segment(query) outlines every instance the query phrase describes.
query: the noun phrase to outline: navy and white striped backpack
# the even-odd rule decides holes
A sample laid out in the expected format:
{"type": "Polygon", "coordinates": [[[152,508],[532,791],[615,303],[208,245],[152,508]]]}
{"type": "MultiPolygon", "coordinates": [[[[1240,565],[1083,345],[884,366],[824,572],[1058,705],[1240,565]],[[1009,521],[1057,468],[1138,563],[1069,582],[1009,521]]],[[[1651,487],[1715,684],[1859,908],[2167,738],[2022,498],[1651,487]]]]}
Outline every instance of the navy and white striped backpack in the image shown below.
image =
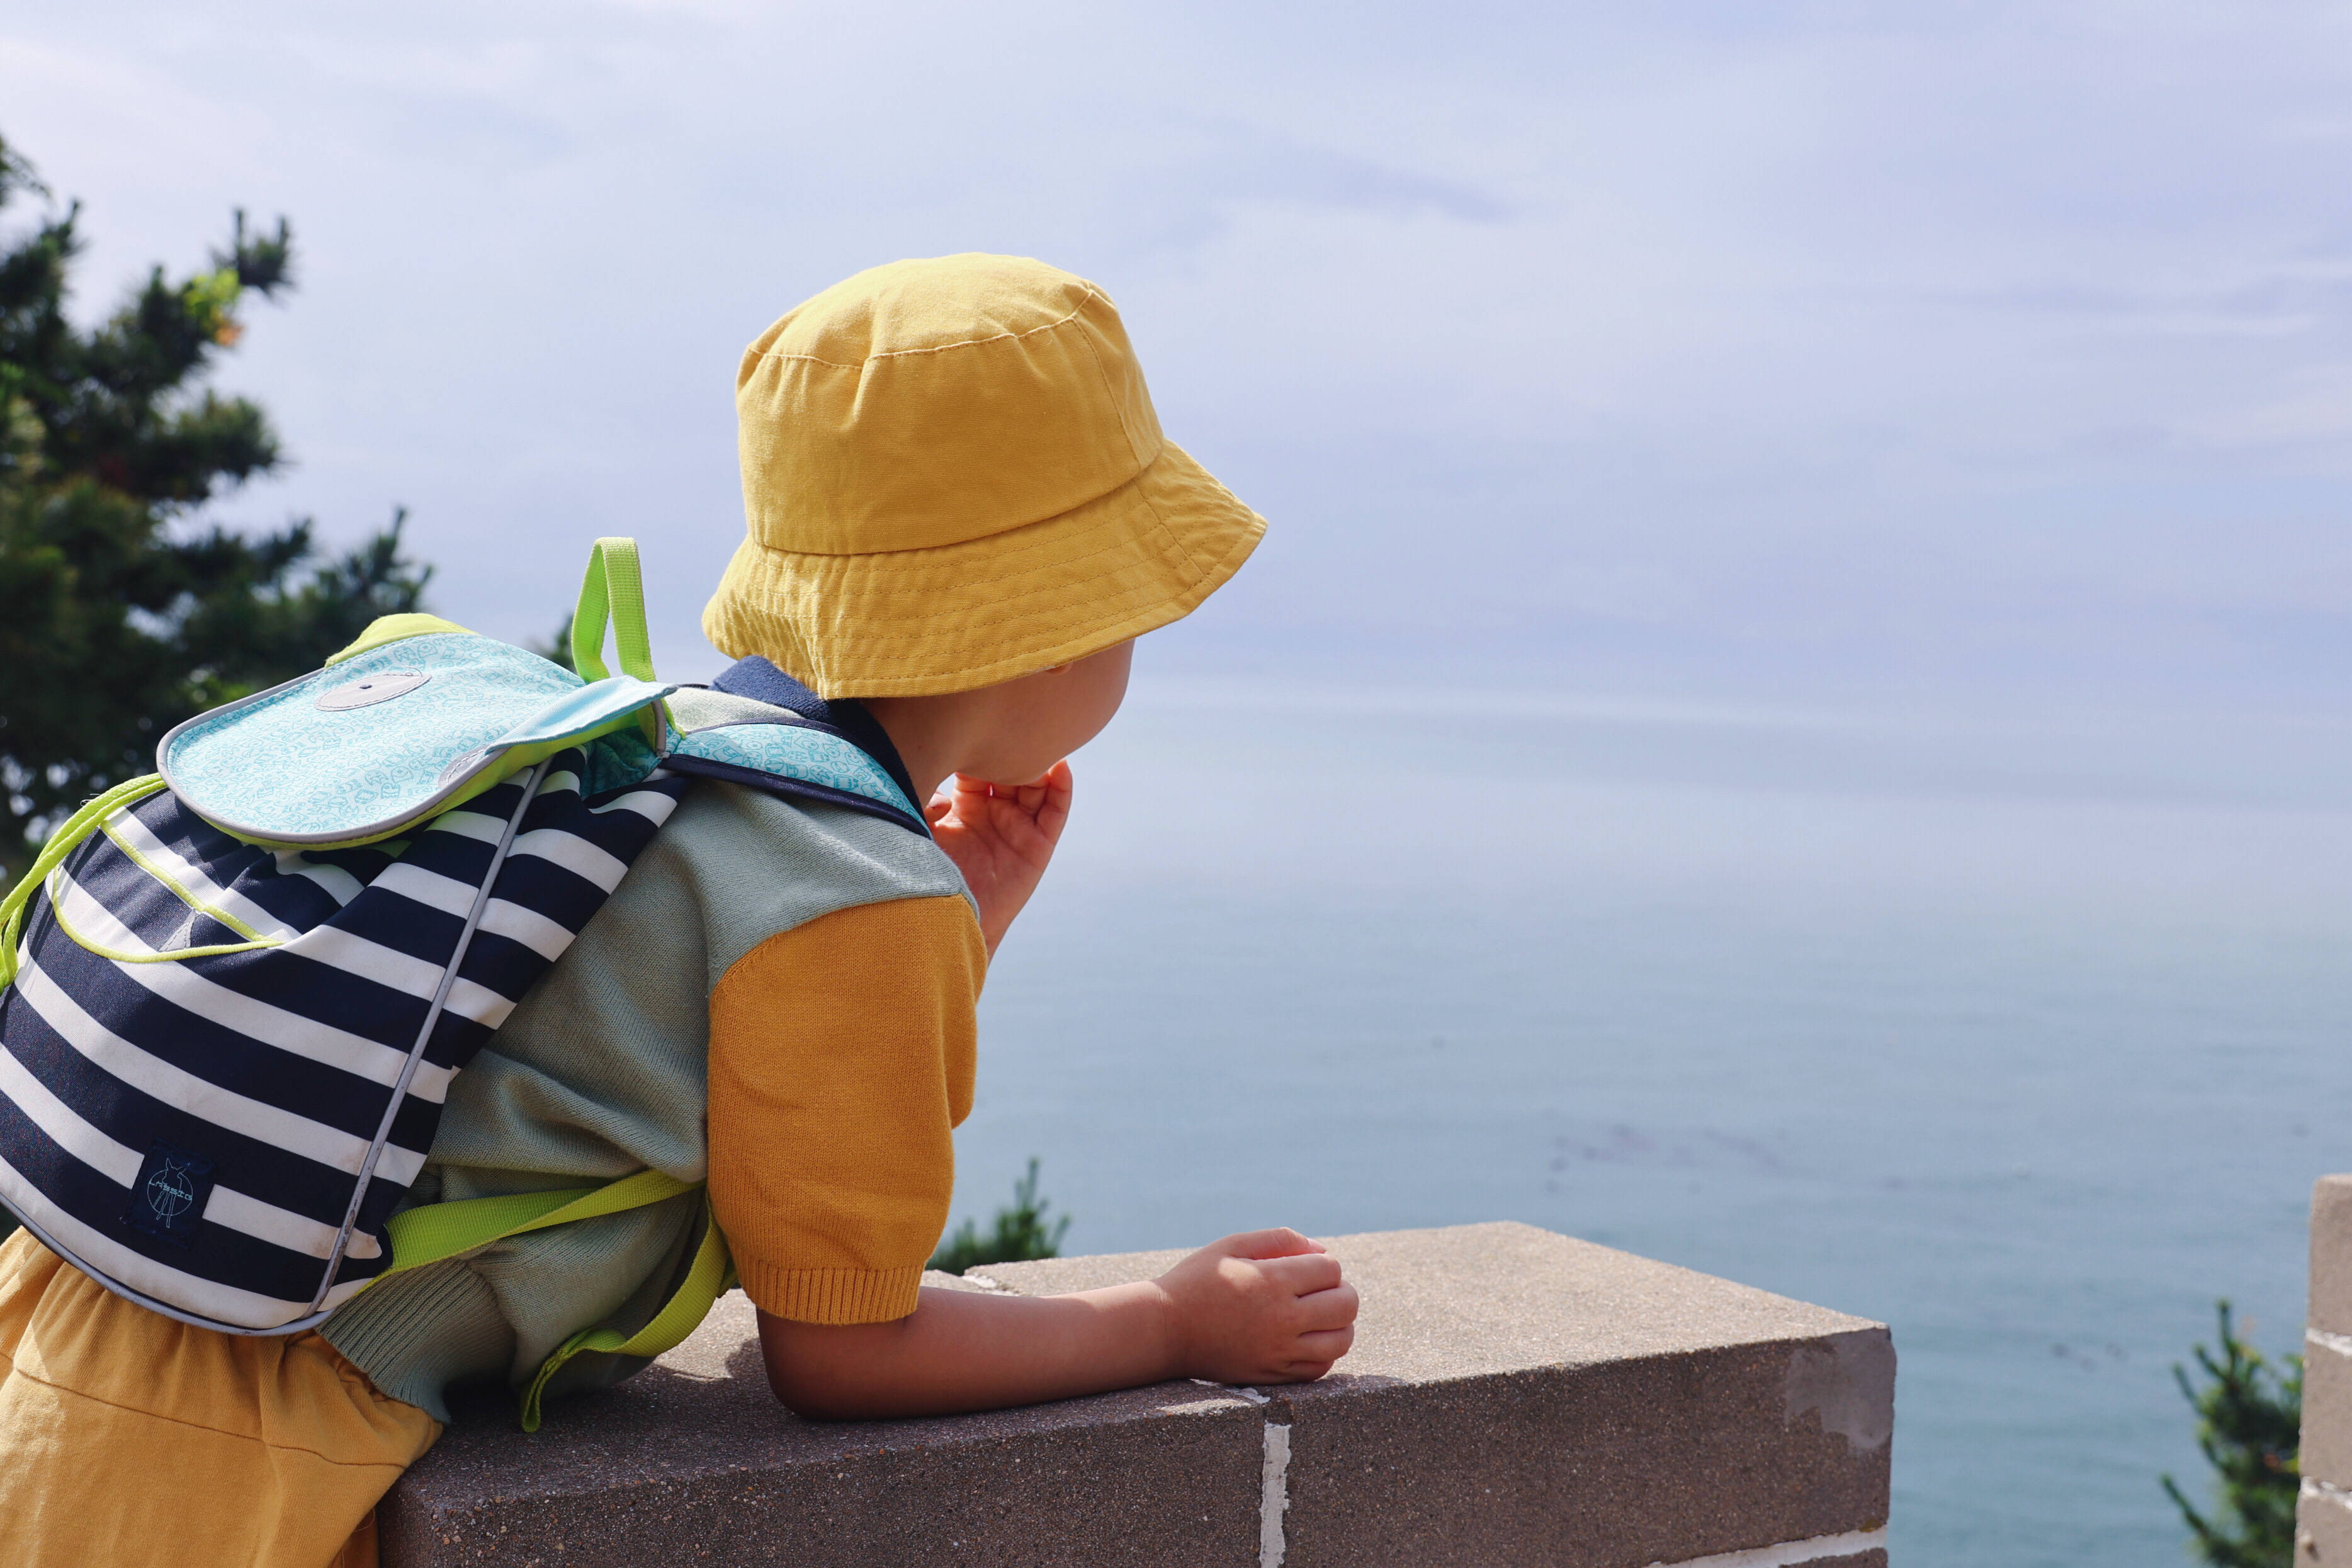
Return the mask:
{"type": "MultiPolygon", "coordinates": [[[[230,1333],[276,1334],[309,1328],[380,1277],[525,1230],[658,1200],[688,1189],[656,1171],[603,1186],[397,1209],[429,1152],[448,1085],[601,906],[700,773],[846,805],[927,831],[914,804],[873,758],[837,731],[780,707],[654,680],[633,541],[598,540],[572,630],[575,673],[427,616],[385,617],[320,671],[188,721],[158,746],[159,773],[108,790],[58,830],[0,915],[0,1199],[44,1243],[108,1288],[175,1319],[230,1333]],[[608,675],[601,657],[608,612],[624,674],[608,675]]],[[[702,1248],[657,1320],[629,1339],[583,1333],[541,1375],[583,1349],[655,1354],[688,1333],[730,1276],[723,1239],[707,1223],[702,1248]]]]}

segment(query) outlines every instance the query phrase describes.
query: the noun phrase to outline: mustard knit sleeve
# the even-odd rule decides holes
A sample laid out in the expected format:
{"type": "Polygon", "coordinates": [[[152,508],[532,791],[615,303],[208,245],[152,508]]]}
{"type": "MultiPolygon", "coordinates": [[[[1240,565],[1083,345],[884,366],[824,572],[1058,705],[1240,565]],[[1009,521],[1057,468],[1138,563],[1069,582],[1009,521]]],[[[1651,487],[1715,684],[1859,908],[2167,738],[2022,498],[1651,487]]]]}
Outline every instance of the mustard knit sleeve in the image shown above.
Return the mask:
{"type": "Polygon", "coordinates": [[[845,1324],[896,1320],[916,1310],[920,1272],[946,1225],[954,1177],[951,1131],[971,1111],[976,1041],[974,1009],[986,967],[984,943],[969,904],[960,895],[895,900],[843,909],[771,937],[730,967],[711,997],[709,1092],[709,1195],[748,1295],[765,1312],[807,1323],[845,1324]]]}

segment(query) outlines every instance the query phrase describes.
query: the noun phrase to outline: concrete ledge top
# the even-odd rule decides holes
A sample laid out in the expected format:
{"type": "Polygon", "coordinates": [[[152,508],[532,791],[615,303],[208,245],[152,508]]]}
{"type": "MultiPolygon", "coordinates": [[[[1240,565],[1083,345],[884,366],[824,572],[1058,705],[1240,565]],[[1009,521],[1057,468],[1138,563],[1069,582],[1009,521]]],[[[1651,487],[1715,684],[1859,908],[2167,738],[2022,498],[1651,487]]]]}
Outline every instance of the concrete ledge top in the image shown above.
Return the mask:
{"type": "MultiPolygon", "coordinates": [[[[538,1435],[520,1434],[503,1389],[457,1406],[457,1423],[394,1490],[383,1511],[385,1568],[461,1563],[631,1563],[698,1559],[718,1539],[736,1542],[710,1560],[730,1562],[1220,1564],[1535,1563],[1640,1568],[1818,1541],[1838,1548],[1770,1562],[1881,1563],[1895,1364],[1882,1325],[1517,1223],[1327,1239],[1364,1297],[1355,1351],[1323,1382],[1246,1391],[1184,1382],[981,1416],[884,1422],[799,1421],[769,1395],[749,1301],[731,1292],[688,1341],[616,1388],[551,1404],[538,1435]]],[[[1044,1296],[1152,1277],[1183,1254],[1173,1250],[991,1266],[927,1285],[1044,1296]]]]}
{"type": "MultiPolygon", "coordinates": [[[[1803,1339],[1883,1328],[1872,1322],[1520,1223],[1498,1222],[1431,1229],[1393,1231],[1320,1239],[1364,1298],[1355,1346],[1331,1375],[1350,1384],[1374,1378],[1420,1383],[1550,1367],[1570,1367],[1741,1344],[1803,1339]]],[[[1154,1278],[1187,1254],[1170,1250],[989,1265],[971,1271],[990,1282],[1025,1295],[1060,1294],[1154,1278]]]]}
{"type": "MultiPolygon", "coordinates": [[[[1011,1438],[1129,1421],[1252,1410],[1252,1403],[1235,1393],[1192,1383],[1175,1383],[1076,1400],[958,1416],[875,1422],[804,1422],[779,1405],[767,1386],[752,1304],[739,1289],[723,1297],[690,1339],[615,1389],[550,1403],[538,1435],[516,1430],[513,1397],[504,1390],[476,1390],[452,1405],[457,1421],[402,1484],[404,1490],[438,1506],[594,1490],[623,1481],[686,1478],[784,1464],[800,1465],[958,1445],[991,1445],[1011,1438]]],[[[926,1281],[948,1289],[976,1289],[949,1275],[926,1281]]]]}

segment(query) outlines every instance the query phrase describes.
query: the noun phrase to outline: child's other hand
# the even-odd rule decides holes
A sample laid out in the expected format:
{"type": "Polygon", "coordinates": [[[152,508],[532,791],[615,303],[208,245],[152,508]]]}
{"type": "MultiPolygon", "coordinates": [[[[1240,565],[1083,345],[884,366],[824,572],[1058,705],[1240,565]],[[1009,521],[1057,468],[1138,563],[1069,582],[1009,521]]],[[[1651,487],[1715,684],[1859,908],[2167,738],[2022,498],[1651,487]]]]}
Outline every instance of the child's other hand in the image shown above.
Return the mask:
{"type": "Polygon", "coordinates": [[[936,841],[960,870],[974,898],[989,955],[992,958],[1012,921],[1031,896],[1050,861],[1067,818],[1073,793],[1073,774],[1064,760],[1033,782],[1018,785],[996,784],[951,774],[925,808],[936,841]]]}
{"type": "Polygon", "coordinates": [[[1343,1280],[1340,1266],[1316,1242],[1286,1228],[1227,1237],[1189,1256],[1155,1282],[1168,1299],[1171,1337],[1180,1375],[1235,1385],[1311,1381],[1323,1375],[1349,1349],[1358,1306],[1357,1291],[1343,1280]]]}

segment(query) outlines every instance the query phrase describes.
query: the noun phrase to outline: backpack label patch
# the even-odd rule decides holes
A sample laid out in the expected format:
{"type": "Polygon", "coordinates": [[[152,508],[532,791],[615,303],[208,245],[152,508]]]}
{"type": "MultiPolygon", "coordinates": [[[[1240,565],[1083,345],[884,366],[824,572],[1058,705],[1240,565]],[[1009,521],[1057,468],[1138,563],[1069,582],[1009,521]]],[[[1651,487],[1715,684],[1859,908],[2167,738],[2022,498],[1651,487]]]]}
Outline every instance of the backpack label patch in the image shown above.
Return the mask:
{"type": "Polygon", "coordinates": [[[151,1147],[134,1182],[124,1223],[140,1231],[183,1248],[191,1246],[215,1183],[215,1162],[158,1139],[151,1147]]]}

